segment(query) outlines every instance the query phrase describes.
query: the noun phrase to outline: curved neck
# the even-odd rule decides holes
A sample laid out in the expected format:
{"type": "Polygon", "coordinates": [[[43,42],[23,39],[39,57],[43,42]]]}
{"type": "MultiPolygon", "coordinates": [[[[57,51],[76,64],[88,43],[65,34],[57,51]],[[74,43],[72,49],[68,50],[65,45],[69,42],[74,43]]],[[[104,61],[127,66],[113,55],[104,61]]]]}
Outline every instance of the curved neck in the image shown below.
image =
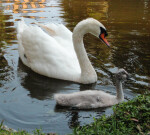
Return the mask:
{"type": "Polygon", "coordinates": [[[85,83],[83,84],[90,83],[95,83],[97,80],[97,75],[88,57],[84,46],[83,39],[84,34],[88,33],[88,29],[87,24],[82,24],[81,26],[81,24],[76,26],[73,32],[73,42],[75,51],[77,55],[78,60],[80,65],[81,71],[80,82],[85,83]]]}
{"type": "Polygon", "coordinates": [[[124,95],[122,87],[122,82],[120,80],[116,80],[116,89],[117,93],[116,97],[118,101],[119,99],[119,103],[120,102],[124,100],[124,95]]]}

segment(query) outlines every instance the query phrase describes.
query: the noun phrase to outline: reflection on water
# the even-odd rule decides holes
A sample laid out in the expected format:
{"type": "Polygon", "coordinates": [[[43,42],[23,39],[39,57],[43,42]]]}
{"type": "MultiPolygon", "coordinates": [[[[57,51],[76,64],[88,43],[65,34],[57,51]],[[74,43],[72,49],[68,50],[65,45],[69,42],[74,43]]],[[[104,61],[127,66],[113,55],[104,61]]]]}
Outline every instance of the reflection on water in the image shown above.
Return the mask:
{"type": "MultiPolygon", "coordinates": [[[[71,28],[72,30],[76,24],[80,21],[88,17],[92,17],[98,20],[101,20],[102,22],[106,22],[107,20],[108,2],[104,0],[99,1],[99,0],[90,1],[92,0],[85,0],[87,1],[82,0],[82,2],[79,0],[74,1],[62,0],[62,2],[61,6],[63,7],[64,13],[62,17],[64,18],[67,23],[67,27],[71,28]]],[[[106,26],[106,23],[105,24],[106,26]]]]}
{"type": "Polygon", "coordinates": [[[40,100],[43,100],[48,98],[52,98],[54,93],[60,92],[64,89],[65,90],[66,88],[64,87],[69,87],[72,83],[68,81],[64,81],[51,78],[48,78],[44,76],[39,75],[30,70],[29,68],[25,67],[21,61],[22,60],[19,60],[18,71],[18,78],[20,78],[21,85],[27,90],[31,93],[29,94],[32,98],[36,98],[40,100]]]}
{"type": "Polygon", "coordinates": [[[147,90],[149,90],[150,84],[149,76],[150,74],[150,26],[150,4],[149,0],[128,0],[124,1],[120,0],[100,0],[75,0],[77,1],[69,0],[2,0],[0,3],[0,109],[0,120],[4,119],[7,126],[17,129],[19,128],[30,131],[41,126],[45,132],[55,132],[63,134],[71,132],[72,127],[92,122],[92,117],[98,117],[105,113],[106,114],[111,114],[112,112],[111,108],[102,108],[94,110],[85,111],[81,110],[75,110],[72,108],[63,108],[56,106],[53,97],[55,93],[70,93],[87,89],[101,89],[112,94],[116,94],[113,84],[113,73],[116,71],[117,67],[126,69],[131,75],[134,81],[130,81],[125,84],[125,96],[126,100],[133,98],[135,93],[143,93],[147,90]],[[22,64],[18,58],[16,31],[17,22],[22,18],[20,17],[24,17],[27,24],[33,23],[34,21],[46,23],[46,22],[63,23],[71,30],[72,30],[78,22],[88,17],[92,17],[98,19],[105,25],[108,30],[108,40],[112,47],[110,49],[92,35],[87,34],[84,39],[86,49],[89,57],[98,75],[98,80],[97,84],[89,85],[82,85],[71,82],[53,79],[41,76],[33,72],[22,64]]]}
{"type": "MultiPolygon", "coordinates": [[[[34,9],[40,8],[44,8],[46,7],[45,4],[47,1],[45,0],[39,0],[41,1],[33,0],[34,1],[26,0],[12,0],[14,1],[10,0],[7,0],[6,3],[5,10],[12,10],[13,13],[32,13],[30,12],[35,13],[39,11],[35,10],[34,9]],[[33,9],[32,11],[30,10],[29,11],[25,9],[33,9]],[[10,4],[6,4],[7,3],[11,3],[10,4]]],[[[1,1],[0,3],[2,3],[1,1]]],[[[41,10],[40,12],[42,12],[41,10]]]]}

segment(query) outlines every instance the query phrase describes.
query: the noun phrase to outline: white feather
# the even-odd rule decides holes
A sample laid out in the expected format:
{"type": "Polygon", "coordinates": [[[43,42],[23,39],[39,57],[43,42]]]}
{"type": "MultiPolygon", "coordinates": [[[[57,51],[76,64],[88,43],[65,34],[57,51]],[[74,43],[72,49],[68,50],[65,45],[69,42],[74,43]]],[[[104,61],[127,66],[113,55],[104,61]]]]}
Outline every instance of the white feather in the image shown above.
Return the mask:
{"type": "Polygon", "coordinates": [[[85,51],[84,46],[82,42],[83,41],[83,37],[82,33],[85,35],[84,30],[86,33],[91,31],[94,24],[95,32],[94,30],[93,34],[99,36],[100,32],[99,27],[104,27],[101,23],[94,19],[90,18],[83,21],[78,24],[74,30],[74,34],[62,24],[57,24],[50,23],[46,25],[35,23],[40,26],[40,27],[37,26],[31,26],[33,25],[27,26],[25,23],[23,19],[19,22],[17,30],[17,34],[19,46],[19,55],[22,61],[26,66],[30,67],[33,71],[42,75],[54,78],[72,81],[86,84],[89,83],[93,83],[97,81],[97,76],[94,69],[91,64],[89,60],[85,51]],[[46,32],[42,31],[41,26],[46,32]],[[89,28],[89,31],[86,29],[89,28]]]}

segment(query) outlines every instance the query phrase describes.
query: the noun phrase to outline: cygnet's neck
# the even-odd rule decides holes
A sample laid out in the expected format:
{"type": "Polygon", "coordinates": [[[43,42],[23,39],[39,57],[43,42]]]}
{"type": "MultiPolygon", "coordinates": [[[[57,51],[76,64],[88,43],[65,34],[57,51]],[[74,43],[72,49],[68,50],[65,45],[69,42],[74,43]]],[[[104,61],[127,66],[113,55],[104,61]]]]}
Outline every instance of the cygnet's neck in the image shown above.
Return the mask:
{"type": "Polygon", "coordinates": [[[116,91],[117,93],[116,97],[119,102],[120,102],[124,100],[124,95],[123,91],[122,84],[121,80],[116,79],[116,91]]]}
{"type": "Polygon", "coordinates": [[[89,25],[88,22],[84,23],[82,22],[78,24],[77,25],[74,29],[73,34],[73,40],[74,48],[78,58],[81,70],[81,74],[80,79],[79,81],[85,84],[90,83],[95,83],[97,80],[97,75],[88,57],[84,46],[83,39],[84,35],[87,33],[91,32],[88,26],[89,25]]]}

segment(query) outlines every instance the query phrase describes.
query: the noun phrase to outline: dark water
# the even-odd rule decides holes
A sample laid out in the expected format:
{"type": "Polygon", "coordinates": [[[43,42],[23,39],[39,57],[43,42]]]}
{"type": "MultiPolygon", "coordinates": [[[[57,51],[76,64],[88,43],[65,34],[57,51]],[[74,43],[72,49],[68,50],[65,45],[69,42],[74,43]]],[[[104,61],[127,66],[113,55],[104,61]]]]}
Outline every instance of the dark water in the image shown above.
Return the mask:
{"type": "Polygon", "coordinates": [[[112,111],[111,108],[107,108],[85,111],[72,110],[55,106],[55,102],[52,96],[57,93],[70,93],[76,91],[88,89],[101,89],[115,95],[113,83],[113,74],[117,69],[119,67],[124,68],[132,75],[132,81],[128,81],[124,86],[124,91],[126,100],[132,99],[137,94],[141,94],[150,89],[150,26],[150,1],[148,0],[102,0],[32,0],[1,0],[0,3],[0,120],[5,120],[4,124],[15,129],[24,129],[30,131],[41,126],[44,132],[54,132],[62,134],[69,133],[71,132],[71,128],[77,125],[82,125],[85,123],[89,123],[93,121],[92,117],[98,117],[103,114],[111,115],[112,111]],[[17,49],[18,45],[16,37],[16,29],[17,23],[22,17],[24,17],[27,24],[33,23],[34,21],[46,23],[47,22],[62,23],[72,30],[77,23],[83,19],[90,17],[96,18],[104,24],[108,30],[108,40],[112,47],[111,49],[107,48],[104,44],[94,37],[89,34],[85,36],[84,42],[91,61],[98,75],[98,81],[96,85],[82,85],[60,80],[58,80],[41,76],[33,72],[22,64],[19,59],[17,49]]]}

